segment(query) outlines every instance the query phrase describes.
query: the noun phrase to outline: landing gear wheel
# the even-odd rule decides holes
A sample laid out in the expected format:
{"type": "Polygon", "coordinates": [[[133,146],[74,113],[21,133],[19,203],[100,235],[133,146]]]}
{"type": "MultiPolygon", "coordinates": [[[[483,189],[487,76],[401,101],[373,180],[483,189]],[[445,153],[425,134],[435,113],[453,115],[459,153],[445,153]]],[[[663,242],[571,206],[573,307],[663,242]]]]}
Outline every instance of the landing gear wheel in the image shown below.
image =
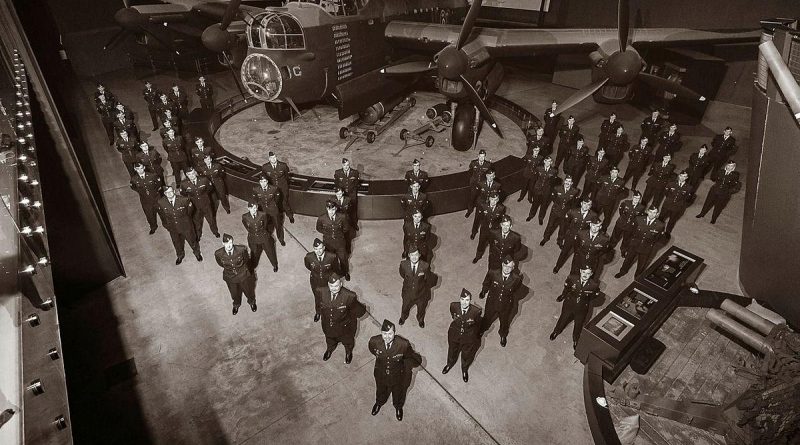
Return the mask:
{"type": "Polygon", "coordinates": [[[349,136],[350,132],[348,128],[346,127],[341,127],[339,131],[339,135],[340,139],[345,139],[349,136]]]}
{"type": "Polygon", "coordinates": [[[429,148],[433,146],[435,141],[434,137],[432,136],[428,136],[425,140],[425,146],[429,148]]]}
{"type": "Polygon", "coordinates": [[[366,137],[366,141],[371,144],[372,143],[376,140],[377,135],[375,131],[370,130],[370,131],[367,132],[366,137]]]}
{"type": "Polygon", "coordinates": [[[407,129],[403,128],[400,133],[400,139],[404,141],[406,140],[409,132],[407,129]]]}

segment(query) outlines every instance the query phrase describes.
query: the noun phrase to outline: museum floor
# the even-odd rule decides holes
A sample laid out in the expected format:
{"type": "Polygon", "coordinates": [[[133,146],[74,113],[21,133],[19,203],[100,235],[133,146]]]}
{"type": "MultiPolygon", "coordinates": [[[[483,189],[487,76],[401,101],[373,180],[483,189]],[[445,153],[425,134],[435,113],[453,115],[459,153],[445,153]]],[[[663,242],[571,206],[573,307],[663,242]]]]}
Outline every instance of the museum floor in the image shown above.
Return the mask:
{"type": "MultiPolygon", "coordinates": [[[[592,442],[583,407],[582,364],[575,359],[568,330],[555,341],[547,340],[561,307],[554,299],[561,291],[568,268],[555,275],[551,271],[559,250],[554,241],[539,248],[543,227],[524,220],[529,207],[516,202],[516,193],[506,200],[518,231],[532,254],[521,265],[525,285],[531,289],[512,324],[507,347],[500,347],[496,324],[485,336],[466,385],[457,372],[441,375],[446,355],[447,306],[464,286],[477,296],[486,268],[486,260],[471,264],[476,241],[469,241],[470,221],[460,212],[430,218],[440,241],[431,266],[442,279],[434,290],[424,330],[412,318],[397,330],[425,357],[422,368],[416,368],[402,423],[396,420],[389,405],[375,418],[369,414],[374,401],[373,360],[366,347],[367,338],[378,333],[381,319],[398,320],[401,281],[397,273],[402,232],[399,221],[362,221],[351,259],[352,281],[345,284],[367,304],[370,316],[360,322],[353,363],[345,366],[341,347],[327,363],[321,360],[326,345],[319,325],[312,321],[313,303],[302,258],[316,235],[313,217],[297,216],[295,224],[287,224],[287,245],[278,251],[280,271],[273,274],[265,258],[258,269],[258,313],[243,309],[232,317],[228,292],[212,255],[221,243],[207,232],[200,244],[206,261],[196,262],[191,255],[178,267],[167,232],[161,227],[152,237],[117,152],[100,140],[91,150],[127,275],[66,310],[67,322],[90,325],[96,335],[82,338],[87,356],[96,354],[95,367],[71,379],[81,379],[96,390],[73,396],[77,406],[104,411],[108,418],[93,420],[107,428],[97,443],[234,444],[588,444],[592,442]],[[110,385],[107,368],[134,357],[138,376],[110,385]],[[120,336],[121,348],[111,346],[103,339],[112,334],[120,336]],[[132,408],[141,409],[141,418],[129,415],[132,408]],[[149,432],[136,433],[137,422],[149,432]],[[108,308],[114,317],[100,316],[108,308]]],[[[695,397],[704,387],[708,397],[718,402],[731,398],[731,368],[752,355],[711,328],[702,310],[679,310],[657,336],[669,346],[654,369],[660,374],[642,383],[643,392],[674,397],[695,397]]],[[[735,195],[715,226],[694,217],[711,183],[707,179],[700,188],[698,199],[674,229],[672,242],[706,259],[707,267],[698,280],[700,287],[736,293],[744,192],[735,195]]],[[[733,126],[741,147],[747,147],[750,109],[712,102],[702,126],[683,129],[685,145],[676,162],[683,167],[690,153],[728,125],[733,126]]],[[[573,91],[511,72],[499,93],[539,115],[552,98],[563,99],[573,91]]],[[[571,109],[593,149],[602,119],[614,108],[630,132],[637,136],[644,113],[628,105],[612,107],[587,101],[571,109]]],[[[103,77],[110,90],[135,110],[142,130],[150,130],[139,82],[128,72],[103,77]]],[[[232,199],[232,215],[218,214],[219,227],[242,243],[246,236],[239,217],[246,210],[243,201],[232,199]]],[[[638,443],[724,443],[720,436],[691,432],[688,436],[640,437],[638,443]]],[[[612,278],[622,262],[618,255],[601,276],[603,292],[613,297],[631,281],[632,273],[620,281],[612,278]]],[[[228,73],[214,75],[219,99],[233,94],[228,73]]],[[[173,83],[173,76],[151,77],[158,87],[173,83]]],[[[144,131],[152,144],[162,149],[158,135],[144,131]]],[[[186,81],[187,91],[194,91],[193,82],[186,81]]],[[[87,80],[87,96],[93,88],[87,80]]]]}

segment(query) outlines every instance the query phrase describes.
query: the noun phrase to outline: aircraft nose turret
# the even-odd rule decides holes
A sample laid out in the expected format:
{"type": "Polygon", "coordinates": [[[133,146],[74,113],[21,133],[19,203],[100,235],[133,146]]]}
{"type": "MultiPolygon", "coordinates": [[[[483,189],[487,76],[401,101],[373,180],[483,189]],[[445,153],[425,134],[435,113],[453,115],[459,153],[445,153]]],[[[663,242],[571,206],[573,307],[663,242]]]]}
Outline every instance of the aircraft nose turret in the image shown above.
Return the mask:
{"type": "Polygon", "coordinates": [[[242,83],[255,98],[265,101],[275,101],[281,93],[283,86],[283,80],[278,67],[272,59],[266,55],[258,53],[252,53],[246,57],[242,65],[241,72],[242,83]]]}

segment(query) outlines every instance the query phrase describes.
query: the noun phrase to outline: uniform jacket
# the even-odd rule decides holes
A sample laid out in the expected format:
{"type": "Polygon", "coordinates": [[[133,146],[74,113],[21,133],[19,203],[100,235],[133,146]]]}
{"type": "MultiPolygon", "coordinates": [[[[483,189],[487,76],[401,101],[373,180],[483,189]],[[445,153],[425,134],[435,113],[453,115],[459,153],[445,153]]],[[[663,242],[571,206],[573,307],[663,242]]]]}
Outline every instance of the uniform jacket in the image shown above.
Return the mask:
{"type": "MultiPolygon", "coordinates": [[[[171,117],[167,118],[164,112],[161,113],[161,117],[162,123],[168,121],[170,122],[170,126],[175,132],[176,137],[182,133],[181,122],[175,110],[171,108],[170,109],[172,112],[171,117]]],[[[166,138],[166,126],[163,126],[159,132],[162,138],[166,138]]]]}
{"type": "Polygon", "coordinates": [[[207,82],[204,85],[198,82],[195,87],[195,91],[197,95],[200,99],[208,99],[212,97],[213,93],[213,88],[211,84],[207,82]]]}
{"type": "Polygon", "coordinates": [[[646,253],[651,252],[657,242],[659,241],[665,230],[665,224],[657,218],[649,225],[647,225],[647,215],[636,218],[629,247],[633,251],[639,253],[646,253]]]}
{"type": "Polygon", "coordinates": [[[174,103],[169,100],[169,96],[168,94],[166,102],[162,101],[160,95],[156,104],[159,114],[163,120],[165,117],[165,111],[168,109],[172,111],[173,117],[178,111],[177,107],[174,103]]]}
{"type": "Polygon", "coordinates": [[[196,183],[192,183],[188,178],[183,180],[180,185],[181,191],[184,195],[190,198],[195,207],[206,211],[210,211],[212,207],[211,198],[211,194],[213,190],[213,186],[207,177],[197,176],[196,183]]]}
{"type": "Polygon", "coordinates": [[[130,181],[132,189],[138,193],[142,201],[147,201],[155,204],[161,196],[161,192],[163,185],[161,178],[161,176],[150,172],[145,172],[143,179],[137,174],[132,175],[130,181]]]}
{"type": "Polygon", "coordinates": [[[597,155],[594,156],[589,158],[586,171],[586,177],[585,186],[588,184],[597,182],[602,175],[606,174],[609,167],[609,162],[606,156],[599,160],[597,155]]]}
{"type": "Polygon", "coordinates": [[[687,179],[681,187],[677,179],[669,182],[665,189],[665,198],[661,208],[675,211],[684,211],[689,204],[689,201],[692,195],[692,187],[687,179]]]}
{"type": "Polygon", "coordinates": [[[537,179],[534,185],[534,189],[533,191],[535,195],[543,195],[549,197],[552,191],[553,184],[558,173],[557,169],[551,165],[549,170],[545,170],[544,166],[539,167],[537,170],[537,179]]]}
{"type": "Polygon", "coordinates": [[[412,169],[405,172],[405,176],[404,177],[406,181],[406,185],[410,186],[411,182],[415,180],[420,184],[420,190],[423,190],[428,184],[430,180],[427,171],[420,170],[416,175],[412,169]]]}
{"type": "Polygon", "coordinates": [[[423,260],[418,260],[416,273],[412,273],[412,267],[410,259],[406,259],[400,262],[399,269],[399,273],[403,281],[401,295],[404,302],[416,301],[420,299],[426,299],[430,298],[429,276],[429,264],[423,260]]]}
{"type": "Polygon", "coordinates": [[[487,294],[488,301],[493,300],[497,301],[502,306],[512,305],[516,297],[515,293],[519,288],[522,282],[522,278],[520,272],[516,269],[512,270],[508,278],[504,280],[501,269],[493,269],[488,271],[483,282],[482,289],[482,293],[487,294]]]}
{"type": "Polygon", "coordinates": [[[135,162],[137,156],[139,141],[139,137],[133,136],[129,133],[127,141],[117,134],[116,141],[116,148],[122,155],[123,160],[126,162],[135,162]]]}
{"type": "Polygon", "coordinates": [[[642,135],[647,137],[652,140],[656,135],[660,134],[665,124],[665,119],[659,115],[657,119],[654,121],[651,116],[646,117],[641,124],[642,135]]]}
{"type": "Polygon", "coordinates": [[[105,104],[101,100],[97,99],[95,104],[97,110],[100,115],[101,119],[106,122],[112,122],[116,117],[116,102],[109,100],[107,95],[105,104]]]}
{"type": "Polygon", "coordinates": [[[376,381],[389,386],[402,384],[405,372],[405,360],[411,360],[421,365],[422,358],[412,347],[408,340],[396,334],[388,350],[381,334],[371,337],[368,343],[368,347],[371,353],[376,356],[374,371],[374,377],[376,381]]]}
{"type": "Polygon", "coordinates": [[[254,217],[249,211],[242,215],[242,224],[246,229],[248,234],[247,238],[248,244],[267,243],[271,237],[271,235],[267,222],[267,215],[263,212],[257,210],[254,217]]]}
{"type": "Polygon", "coordinates": [[[275,185],[283,191],[288,191],[289,185],[289,167],[285,162],[277,161],[274,168],[270,162],[263,164],[261,168],[263,173],[268,177],[269,183],[275,185]]]}
{"type": "Polygon", "coordinates": [[[500,195],[501,193],[501,183],[495,178],[490,186],[485,178],[477,186],[479,191],[481,200],[484,202],[488,202],[488,197],[490,193],[494,192],[500,195]]]}
{"type": "Polygon", "coordinates": [[[153,88],[148,89],[144,88],[142,92],[144,98],[148,105],[148,109],[157,109],[158,107],[159,98],[161,93],[157,89],[153,88]]]}
{"type": "Polygon", "coordinates": [[[163,159],[159,152],[151,148],[146,154],[141,151],[136,155],[136,160],[140,163],[145,166],[148,171],[155,173],[160,176],[163,174],[163,169],[162,165],[163,159]]]}
{"type": "Polygon", "coordinates": [[[613,158],[621,158],[624,153],[629,150],[630,144],[628,140],[628,135],[624,133],[618,137],[617,137],[615,133],[608,138],[605,148],[606,156],[613,158]]]}
{"type": "Polygon", "coordinates": [[[636,168],[644,169],[644,167],[650,163],[651,158],[653,149],[652,145],[648,143],[643,149],[640,144],[632,145],[628,153],[629,159],[629,169],[633,167],[636,168]]]}
{"type": "Polygon", "coordinates": [[[220,185],[224,186],[225,171],[219,163],[212,161],[211,166],[207,166],[204,161],[198,168],[198,172],[202,175],[210,180],[216,189],[219,189],[220,185]]]}
{"type": "Polygon", "coordinates": [[[321,262],[313,250],[305,255],[304,260],[304,265],[310,272],[310,280],[313,287],[318,288],[325,287],[331,274],[338,271],[337,257],[332,253],[324,251],[321,262]]]}
{"type": "Polygon", "coordinates": [[[667,129],[658,136],[658,142],[661,149],[671,154],[677,151],[681,148],[681,133],[677,130],[671,135],[669,134],[669,130],[667,129]]]}
{"type": "Polygon", "coordinates": [[[573,186],[567,192],[563,184],[553,189],[552,196],[552,201],[551,214],[563,217],[572,206],[581,193],[580,189],[573,186]]]}
{"type": "Polygon", "coordinates": [[[276,185],[268,184],[266,189],[262,189],[261,185],[256,185],[253,189],[253,196],[257,201],[263,211],[276,218],[280,211],[278,205],[280,198],[280,191],[276,185]]]}
{"type": "Polygon", "coordinates": [[[323,235],[323,241],[326,246],[343,246],[346,240],[345,238],[349,228],[348,218],[345,214],[336,212],[335,216],[335,220],[331,220],[327,212],[318,217],[316,225],[316,230],[323,235]]]}
{"type": "Polygon", "coordinates": [[[725,173],[724,167],[718,171],[715,176],[715,183],[711,188],[710,192],[727,194],[729,195],[737,192],[741,189],[741,184],[739,180],[739,172],[734,171],[727,175],[725,173]]]}
{"type": "Polygon", "coordinates": [[[352,168],[351,167],[346,175],[343,169],[337,169],[334,174],[334,181],[335,185],[343,190],[347,196],[353,199],[357,199],[357,192],[360,181],[360,176],[359,171],[352,168]]]}
{"type": "Polygon", "coordinates": [[[471,303],[464,315],[459,302],[452,302],[450,305],[450,312],[452,320],[448,330],[448,341],[453,343],[470,344],[480,341],[481,308],[471,303]]]}
{"type": "Polygon", "coordinates": [[[612,181],[611,176],[607,175],[598,180],[598,186],[595,199],[598,205],[603,206],[615,204],[616,202],[627,194],[627,190],[625,186],[625,181],[619,176],[614,180],[612,181]]]}
{"type": "Polygon", "coordinates": [[[167,154],[168,161],[173,162],[186,162],[187,158],[186,153],[184,149],[184,141],[182,137],[176,135],[176,137],[172,138],[166,137],[163,141],[163,146],[167,154]]]}
{"type": "Polygon", "coordinates": [[[711,144],[712,150],[707,154],[710,154],[712,158],[719,159],[726,159],[735,154],[737,148],[735,137],[731,136],[725,139],[723,134],[718,134],[712,140],[711,144]]]}
{"type": "Polygon", "coordinates": [[[696,152],[690,155],[689,161],[689,165],[687,169],[687,173],[689,174],[689,180],[692,181],[697,179],[705,175],[709,167],[711,162],[711,157],[707,151],[702,158],[699,156],[699,152],[696,152]]]}
{"type": "Polygon", "coordinates": [[[504,240],[500,229],[490,231],[489,240],[489,260],[490,266],[497,265],[489,268],[499,268],[503,257],[509,255],[517,262],[522,251],[521,236],[516,232],[511,229],[504,240]]]}
{"type": "Polygon", "coordinates": [[[341,201],[334,196],[332,199],[338,208],[338,212],[348,215],[351,209],[352,202],[350,198],[346,196],[343,196],[341,201]]]}
{"type": "Polygon", "coordinates": [[[168,99],[174,104],[181,109],[186,109],[188,105],[188,95],[183,87],[179,87],[177,96],[173,88],[170,88],[168,95],[168,99]]]}
{"type": "Polygon", "coordinates": [[[618,228],[626,232],[633,230],[636,219],[644,215],[646,210],[644,205],[640,203],[633,207],[633,201],[629,199],[622,202],[619,206],[619,216],[616,222],[615,228],[618,228]]]}
{"type": "Polygon", "coordinates": [[[577,144],[570,147],[570,155],[566,162],[566,169],[572,169],[578,167],[585,166],[588,161],[589,155],[589,147],[585,143],[582,147],[578,148],[577,144]]]}
{"type": "Polygon", "coordinates": [[[318,288],[317,295],[320,295],[320,309],[322,328],[325,335],[329,337],[337,337],[341,336],[354,335],[356,330],[358,313],[360,312],[359,307],[364,308],[358,301],[355,293],[342,286],[335,300],[332,300],[332,296],[328,285],[318,288]]]}
{"type": "Polygon", "coordinates": [[[543,125],[546,135],[551,135],[555,136],[557,132],[558,126],[561,119],[561,113],[553,113],[552,107],[547,107],[543,114],[543,125]]]}
{"type": "Polygon", "coordinates": [[[580,262],[579,264],[588,265],[595,271],[602,257],[610,251],[610,238],[606,233],[599,232],[592,241],[589,230],[582,230],[578,235],[575,247],[574,258],[580,262]]]}
{"type": "Polygon", "coordinates": [[[431,228],[430,224],[424,221],[420,221],[418,229],[416,228],[413,221],[406,221],[403,225],[404,240],[409,245],[416,245],[421,252],[422,253],[427,253],[428,247],[428,242],[431,228]]]}
{"type": "Polygon", "coordinates": [[[572,274],[566,279],[563,292],[565,305],[576,306],[582,310],[588,310],[590,301],[599,296],[599,284],[597,280],[593,278],[589,278],[585,284],[581,284],[580,274],[572,274]]]}
{"type": "Polygon", "coordinates": [[[523,176],[527,179],[537,178],[538,172],[538,168],[542,165],[544,157],[541,153],[541,149],[538,155],[534,156],[532,151],[526,154],[523,160],[525,162],[525,166],[523,170],[523,176]]]}
{"type": "Polygon", "coordinates": [[[194,209],[193,205],[189,199],[183,196],[175,195],[175,206],[171,205],[169,201],[166,197],[161,197],[158,201],[158,211],[161,216],[163,226],[170,231],[189,232],[194,230],[194,226],[192,220],[194,209]]]}
{"type": "Polygon", "coordinates": [[[662,161],[655,165],[650,169],[649,176],[647,180],[647,184],[652,186],[663,187],[673,178],[676,166],[671,162],[664,166],[662,161]]]}
{"type": "Polygon", "coordinates": [[[612,137],[616,135],[617,127],[618,129],[621,125],[620,121],[617,119],[613,122],[610,121],[610,119],[605,119],[601,124],[600,130],[600,134],[599,139],[606,142],[612,137]]]}
{"type": "Polygon", "coordinates": [[[568,124],[564,123],[559,130],[559,150],[562,150],[563,148],[572,147],[576,142],[580,134],[580,128],[577,124],[573,124],[572,128],[569,128],[568,124]]]}
{"type": "Polygon", "coordinates": [[[417,210],[421,211],[424,216],[428,205],[428,201],[426,193],[418,192],[416,198],[414,197],[412,192],[409,191],[401,200],[401,206],[405,213],[407,218],[411,218],[411,215],[417,210]]]}
{"type": "Polygon", "coordinates": [[[505,205],[499,203],[492,209],[489,203],[481,202],[478,207],[478,211],[480,216],[480,220],[481,228],[494,230],[500,228],[500,220],[502,216],[506,214],[507,210],[505,205]]]}
{"type": "Polygon", "coordinates": [[[492,163],[488,160],[485,160],[481,165],[477,159],[475,159],[470,162],[468,170],[470,174],[470,185],[475,186],[484,180],[486,171],[492,167],[492,163]]]}
{"type": "Polygon", "coordinates": [[[226,282],[233,283],[240,283],[252,275],[249,268],[250,262],[250,256],[246,246],[234,244],[232,252],[229,256],[224,247],[220,248],[215,251],[215,259],[218,265],[223,268],[223,278],[226,282]]]}
{"type": "Polygon", "coordinates": [[[550,153],[552,149],[552,142],[548,136],[542,135],[539,139],[535,133],[529,137],[526,137],[527,143],[527,152],[532,153],[534,147],[539,147],[541,153],[550,153]]]}
{"type": "Polygon", "coordinates": [[[597,219],[598,216],[596,212],[592,211],[591,209],[586,212],[585,217],[582,213],[580,208],[576,208],[568,211],[566,216],[562,222],[562,233],[565,233],[564,237],[565,239],[572,238],[576,239],[580,231],[588,230],[589,222],[597,219]]]}
{"type": "Polygon", "coordinates": [[[202,149],[199,148],[197,144],[192,144],[190,152],[193,164],[198,165],[204,165],[204,158],[209,155],[213,156],[213,150],[209,145],[204,145],[202,149]]]}

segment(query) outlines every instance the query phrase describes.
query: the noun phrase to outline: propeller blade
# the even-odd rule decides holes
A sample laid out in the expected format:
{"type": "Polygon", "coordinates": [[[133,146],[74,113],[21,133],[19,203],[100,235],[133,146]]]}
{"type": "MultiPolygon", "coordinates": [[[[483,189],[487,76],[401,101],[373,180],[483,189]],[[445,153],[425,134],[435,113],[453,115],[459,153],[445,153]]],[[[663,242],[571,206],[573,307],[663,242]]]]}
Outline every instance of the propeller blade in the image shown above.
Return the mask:
{"type": "Polygon", "coordinates": [[[620,47],[620,51],[623,52],[627,49],[630,25],[629,12],[630,12],[629,5],[629,0],[618,0],[618,36],[620,47]]]}
{"type": "Polygon", "coordinates": [[[500,138],[504,138],[504,137],[492,114],[478,93],[469,81],[462,75],[460,79],[464,86],[472,102],[480,111],[484,119],[500,138]]]}
{"type": "Polygon", "coordinates": [[[227,28],[230,24],[235,16],[239,11],[241,0],[231,0],[228,4],[227,8],[220,23],[221,30],[227,30],[227,28]]]}
{"type": "Polygon", "coordinates": [[[686,99],[701,101],[706,101],[705,97],[686,87],[674,81],[647,73],[642,72],[637,75],[639,79],[652,87],[669,92],[686,99]]]}
{"type": "Polygon", "coordinates": [[[460,50],[465,45],[467,40],[471,33],[478,16],[482,3],[482,0],[472,0],[472,4],[463,22],[457,43],[456,48],[460,50]]]}
{"type": "Polygon", "coordinates": [[[233,68],[233,65],[227,53],[228,52],[222,52],[223,55],[226,61],[226,65],[227,65],[234,79],[234,82],[243,98],[245,98],[245,101],[248,100],[241,86],[239,81],[239,77],[233,68]]]}
{"type": "Polygon", "coordinates": [[[124,7],[126,8],[130,8],[130,0],[123,0],[124,7]]]}
{"type": "Polygon", "coordinates": [[[159,43],[173,52],[177,55],[180,55],[180,52],[173,46],[171,42],[167,42],[166,40],[159,37],[151,30],[150,30],[145,26],[139,26],[139,29],[151,37],[159,43]]]}
{"type": "Polygon", "coordinates": [[[610,78],[604,78],[584,87],[573,94],[557,106],[556,113],[561,113],[574,106],[590,96],[602,87],[610,78]]]}
{"type": "Polygon", "coordinates": [[[437,69],[437,65],[433,62],[427,61],[413,61],[385,67],[381,69],[381,74],[394,75],[398,75],[421,74],[432,71],[437,69]]]}
{"type": "Polygon", "coordinates": [[[108,42],[102,47],[105,50],[113,49],[115,47],[127,37],[127,30],[122,28],[110,38],[108,42]]]}

